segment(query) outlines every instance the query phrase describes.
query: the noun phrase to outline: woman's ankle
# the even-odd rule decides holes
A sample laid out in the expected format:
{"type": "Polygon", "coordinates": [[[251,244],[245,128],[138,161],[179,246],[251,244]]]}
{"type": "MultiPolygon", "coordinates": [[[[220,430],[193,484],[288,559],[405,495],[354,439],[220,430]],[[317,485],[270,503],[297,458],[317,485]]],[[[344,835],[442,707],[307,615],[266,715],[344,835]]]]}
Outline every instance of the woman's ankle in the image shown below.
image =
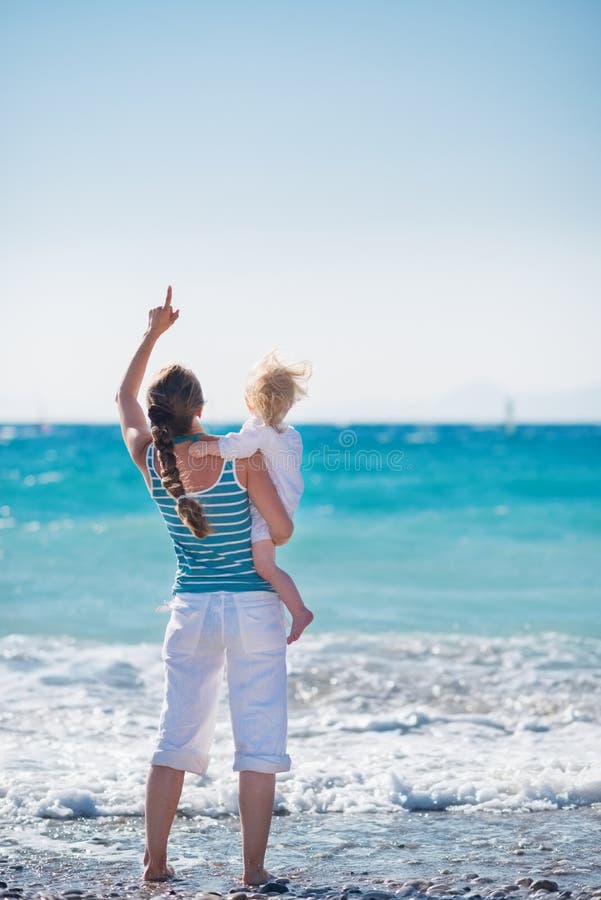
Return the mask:
{"type": "Polygon", "coordinates": [[[266,871],[263,865],[259,866],[245,865],[243,880],[245,884],[252,885],[259,885],[269,881],[272,876],[266,871]]]}

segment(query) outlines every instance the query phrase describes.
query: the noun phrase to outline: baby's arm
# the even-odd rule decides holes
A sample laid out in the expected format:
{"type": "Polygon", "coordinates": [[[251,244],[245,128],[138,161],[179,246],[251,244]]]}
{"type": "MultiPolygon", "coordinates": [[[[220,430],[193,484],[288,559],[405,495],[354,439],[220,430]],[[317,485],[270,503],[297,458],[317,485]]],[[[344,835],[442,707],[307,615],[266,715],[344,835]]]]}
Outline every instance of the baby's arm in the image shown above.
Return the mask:
{"type": "Polygon", "coordinates": [[[219,452],[222,457],[226,459],[250,458],[256,451],[261,449],[265,445],[266,429],[247,425],[239,432],[232,432],[219,437],[218,444],[219,452]]]}
{"type": "Polygon", "coordinates": [[[191,456],[199,458],[209,455],[220,456],[225,459],[235,459],[251,457],[265,442],[265,430],[251,426],[246,426],[239,432],[231,432],[220,437],[215,441],[202,441],[194,444],[190,451],[191,456]]]}

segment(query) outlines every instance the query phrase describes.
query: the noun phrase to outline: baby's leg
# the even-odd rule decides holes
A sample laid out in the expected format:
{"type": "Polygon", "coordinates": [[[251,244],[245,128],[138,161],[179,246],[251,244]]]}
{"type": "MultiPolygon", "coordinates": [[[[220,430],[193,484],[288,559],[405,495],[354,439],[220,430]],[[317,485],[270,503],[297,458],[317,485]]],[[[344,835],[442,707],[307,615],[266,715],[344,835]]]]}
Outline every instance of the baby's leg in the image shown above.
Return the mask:
{"type": "Polygon", "coordinates": [[[275,544],[270,540],[260,540],[252,544],[253,561],[255,568],[259,575],[271,584],[292,616],[292,623],[290,633],[287,640],[289,644],[298,639],[305,628],[310,624],[314,617],[312,612],[305,605],[292,578],[275,564],[275,544]]]}

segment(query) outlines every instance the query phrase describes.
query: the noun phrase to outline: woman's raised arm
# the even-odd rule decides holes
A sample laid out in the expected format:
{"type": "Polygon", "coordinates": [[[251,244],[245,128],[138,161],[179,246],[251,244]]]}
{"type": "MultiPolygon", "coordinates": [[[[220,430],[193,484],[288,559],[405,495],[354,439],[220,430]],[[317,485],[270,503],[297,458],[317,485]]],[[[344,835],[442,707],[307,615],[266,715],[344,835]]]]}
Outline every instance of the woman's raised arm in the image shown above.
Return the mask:
{"type": "Polygon", "coordinates": [[[124,376],[115,398],[118,405],[123,439],[134,462],[145,472],[140,462],[140,457],[151,438],[146,416],[137,398],[146,370],[151,353],[160,335],[173,325],[179,315],[179,310],[173,310],[171,305],[172,289],[169,285],[164,305],[149,310],[148,326],[124,376]]]}
{"type": "Polygon", "coordinates": [[[248,459],[246,467],[247,475],[247,489],[250,498],[267,523],[274,544],[279,545],[285,544],[292,535],[294,527],[284,507],[268,472],[264,457],[259,451],[248,459]]]}

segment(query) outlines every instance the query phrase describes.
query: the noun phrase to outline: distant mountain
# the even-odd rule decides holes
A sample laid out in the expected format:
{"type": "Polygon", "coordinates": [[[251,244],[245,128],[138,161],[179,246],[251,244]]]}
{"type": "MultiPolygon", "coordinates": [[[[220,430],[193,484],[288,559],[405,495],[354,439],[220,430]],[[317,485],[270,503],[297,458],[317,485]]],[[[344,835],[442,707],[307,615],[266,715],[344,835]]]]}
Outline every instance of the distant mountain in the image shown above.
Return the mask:
{"type": "Polygon", "coordinates": [[[515,421],[542,422],[601,422],[601,384],[578,389],[548,393],[510,392],[493,383],[476,382],[450,392],[435,400],[411,405],[410,417],[434,421],[491,422],[505,421],[508,414],[508,405],[511,404],[515,421]]]}

